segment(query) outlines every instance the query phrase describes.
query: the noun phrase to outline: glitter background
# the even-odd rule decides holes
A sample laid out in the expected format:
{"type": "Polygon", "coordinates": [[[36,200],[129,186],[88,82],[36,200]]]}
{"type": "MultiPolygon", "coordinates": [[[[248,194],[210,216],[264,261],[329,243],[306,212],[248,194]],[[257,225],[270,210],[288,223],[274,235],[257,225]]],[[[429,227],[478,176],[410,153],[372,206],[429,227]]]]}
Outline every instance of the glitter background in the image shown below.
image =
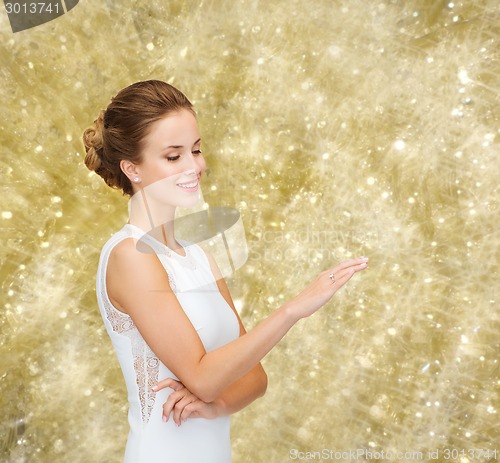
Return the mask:
{"type": "MultiPolygon", "coordinates": [[[[361,254],[370,256],[370,268],[356,277],[320,312],[298,324],[262,362],[269,376],[268,394],[232,418],[233,462],[291,462],[291,449],[302,451],[368,449],[381,452],[424,452],[449,449],[496,449],[499,457],[499,231],[498,222],[500,51],[500,5],[498,1],[380,0],[257,1],[199,0],[98,2],[87,0],[56,20],[13,35],[4,8],[0,14],[1,171],[1,251],[2,310],[0,314],[0,460],[6,462],[121,462],[128,430],[126,392],[119,366],[96,306],[94,280],[101,245],[127,221],[127,201],[84,167],[81,134],[118,90],[135,81],[156,78],[176,84],[195,103],[210,174],[201,186],[207,203],[240,210],[249,246],[249,260],[227,281],[247,329],[297,293],[322,270],[336,262],[361,254]]],[[[452,462],[495,461],[495,454],[472,453],[450,457],[452,462]]],[[[406,462],[420,459],[417,454],[405,456],[406,462]]]]}

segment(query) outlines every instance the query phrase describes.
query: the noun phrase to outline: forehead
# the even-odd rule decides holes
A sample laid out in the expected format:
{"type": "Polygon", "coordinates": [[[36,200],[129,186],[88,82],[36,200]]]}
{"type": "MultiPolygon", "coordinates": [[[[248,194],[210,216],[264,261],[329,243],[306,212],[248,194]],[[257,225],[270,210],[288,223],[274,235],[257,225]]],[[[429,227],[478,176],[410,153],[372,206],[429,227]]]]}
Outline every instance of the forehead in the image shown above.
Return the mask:
{"type": "Polygon", "coordinates": [[[196,119],[192,112],[184,109],[177,112],[172,113],[157,121],[153,124],[149,133],[145,140],[145,147],[151,149],[162,149],[171,146],[191,146],[200,138],[196,119]]]}

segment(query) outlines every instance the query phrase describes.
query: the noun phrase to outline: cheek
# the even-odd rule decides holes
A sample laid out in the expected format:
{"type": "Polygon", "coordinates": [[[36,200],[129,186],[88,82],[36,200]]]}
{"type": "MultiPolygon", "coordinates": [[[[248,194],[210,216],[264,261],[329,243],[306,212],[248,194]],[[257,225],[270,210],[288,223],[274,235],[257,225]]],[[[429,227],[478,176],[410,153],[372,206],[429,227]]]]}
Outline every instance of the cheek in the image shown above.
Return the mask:
{"type": "Polygon", "coordinates": [[[177,163],[165,160],[156,166],[155,177],[159,180],[164,180],[168,181],[169,179],[173,181],[173,177],[174,178],[183,172],[182,166],[177,163]]]}
{"type": "Polygon", "coordinates": [[[175,187],[175,180],[183,170],[180,167],[168,162],[167,160],[162,160],[149,166],[149,190],[153,193],[164,192],[175,187]]]}
{"type": "Polygon", "coordinates": [[[171,195],[174,190],[175,192],[175,177],[169,176],[157,176],[148,186],[144,188],[146,190],[147,194],[157,198],[161,197],[165,197],[165,195],[171,195]]]}

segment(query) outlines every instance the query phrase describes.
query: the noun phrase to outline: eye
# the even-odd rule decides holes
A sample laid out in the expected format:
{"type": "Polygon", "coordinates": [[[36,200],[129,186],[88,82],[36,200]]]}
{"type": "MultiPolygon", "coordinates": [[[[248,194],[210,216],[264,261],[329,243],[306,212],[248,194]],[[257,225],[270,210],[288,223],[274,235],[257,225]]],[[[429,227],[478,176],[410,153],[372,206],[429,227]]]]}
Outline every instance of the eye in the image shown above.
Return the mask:
{"type": "Polygon", "coordinates": [[[179,155],[172,157],[168,157],[167,155],[166,159],[169,161],[175,161],[179,159],[180,157],[180,155],[179,155]]]}
{"type": "Polygon", "coordinates": [[[192,153],[198,156],[198,155],[202,154],[202,151],[199,149],[192,152],[192,153]]]}

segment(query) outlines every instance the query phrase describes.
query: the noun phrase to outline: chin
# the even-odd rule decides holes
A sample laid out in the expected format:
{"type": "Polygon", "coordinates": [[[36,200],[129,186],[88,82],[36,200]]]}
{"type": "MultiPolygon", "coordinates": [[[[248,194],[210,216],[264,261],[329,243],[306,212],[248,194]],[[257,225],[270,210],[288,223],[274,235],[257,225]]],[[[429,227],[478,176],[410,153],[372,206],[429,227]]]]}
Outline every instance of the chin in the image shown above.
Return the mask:
{"type": "Polygon", "coordinates": [[[177,196],[174,201],[165,201],[165,205],[169,204],[167,205],[178,207],[182,207],[186,208],[193,207],[200,201],[200,197],[199,190],[198,192],[191,194],[190,195],[185,197],[181,197],[177,196]]]}

